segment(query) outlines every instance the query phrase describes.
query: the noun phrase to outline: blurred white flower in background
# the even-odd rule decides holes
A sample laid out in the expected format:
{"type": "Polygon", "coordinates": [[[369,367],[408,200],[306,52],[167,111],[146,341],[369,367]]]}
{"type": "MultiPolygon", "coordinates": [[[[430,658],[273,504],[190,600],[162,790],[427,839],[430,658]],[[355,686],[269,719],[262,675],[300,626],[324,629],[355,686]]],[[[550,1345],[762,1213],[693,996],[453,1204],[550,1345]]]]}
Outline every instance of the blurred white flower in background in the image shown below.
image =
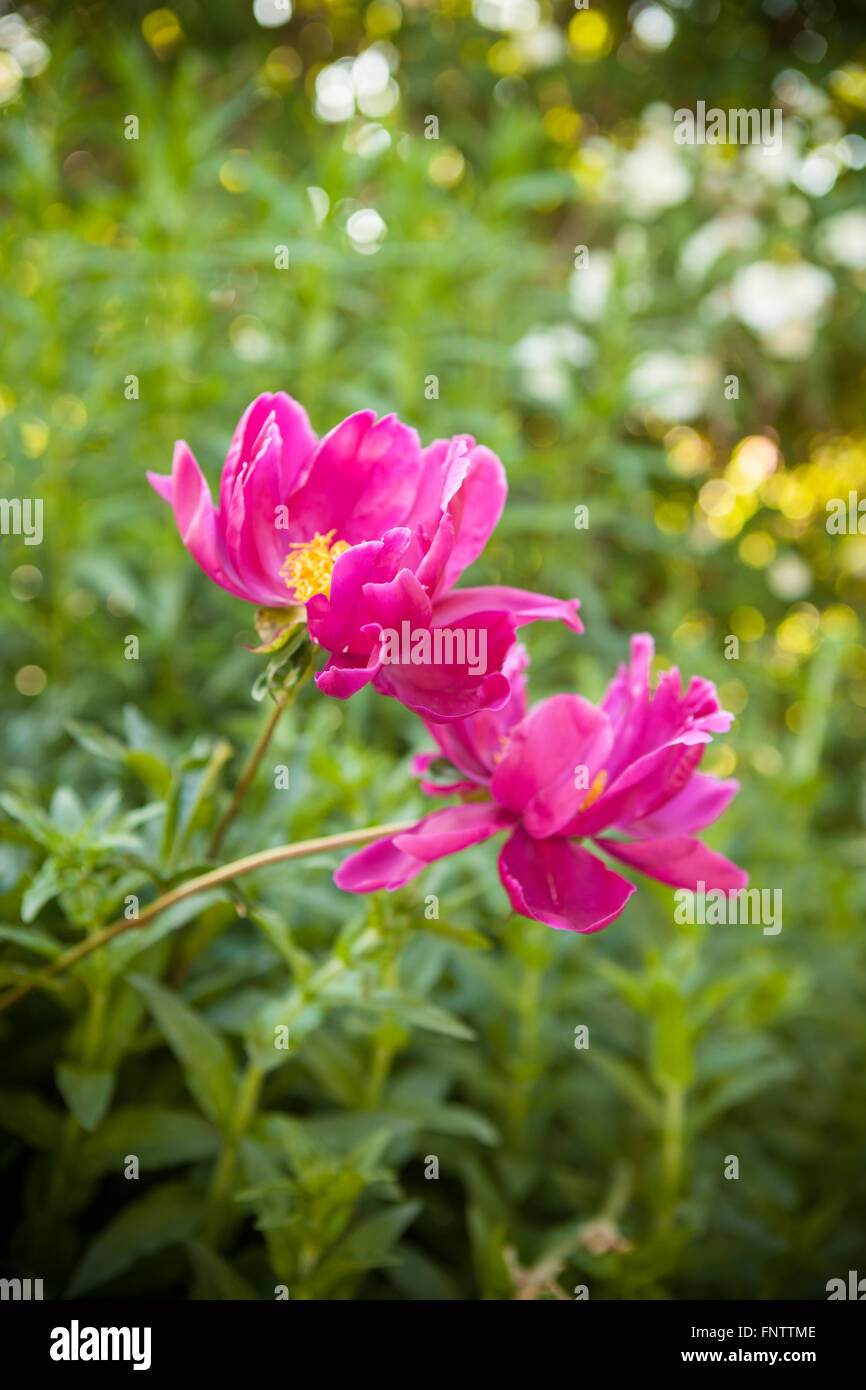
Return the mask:
{"type": "Polygon", "coordinates": [[[839,153],[847,167],[860,170],[866,167],[866,139],[858,134],[848,133],[839,142],[839,153]]]}
{"type": "Polygon", "coordinates": [[[804,192],[814,197],[823,196],[833,188],[839,173],[847,167],[837,144],[824,144],[809,152],[803,160],[794,176],[794,183],[804,192]]]}
{"type": "Polygon", "coordinates": [[[473,13],[478,23],[489,29],[517,32],[534,30],[539,24],[541,16],[540,7],[536,0],[473,0],[473,13]]]}
{"type": "Polygon", "coordinates": [[[523,374],[524,387],[529,394],[550,404],[559,404],[568,398],[570,387],[570,369],[588,366],[595,360],[596,348],[592,341],[569,324],[558,324],[545,327],[534,327],[516,343],[513,350],[515,359],[523,374]]]}
{"type": "Polygon", "coordinates": [[[352,81],[352,59],[341,59],[321,69],[315,80],[315,113],[321,121],[332,123],[336,123],[348,120],[355,114],[355,93],[352,81]]]}
{"type": "Polygon", "coordinates": [[[0,52],[0,106],[7,104],[15,99],[20,90],[23,75],[20,66],[12,55],[6,52],[0,52]]]}
{"type": "Polygon", "coordinates": [[[346,231],[355,250],[366,255],[374,254],[379,248],[387,232],[387,226],[378,212],[371,208],[360,208],[351,214],[346,223],[346,231]]]}
{"type": "Polygon", "coordinates": [[[254,18],[260,26],[268,28],[275,28],[286,24],[291,19],[293,12],[292,0],[254,0],[253,9],[254,18]]]}
{"type": "Polygon", "coordinates": [[[831,103],[829,96],[820,87],[813,85],[804,74],[795,69],[786,69],[779,73],[773,81],[773,92],[780,102],[794,114],[809,118],[821,115],[830,109],[831,103]]]}
{"type": "Polygon", "coordinates": [[[778,556],[769,567],[767,573],[767,584],[773,594],[782,600],[793,601],[801,598],[811,590],[814,584],[814,575],[807,563],[795,552],[789,551],[778,556]]]}
{"type": "Polygon", "coordinates": [[[569,282],[569,296],[572,309],[576,316],[584,322],[593,323],[598,321],[604,313],[612,284],[614,259],[612,253],[605,249],[592,249],[586,266],[574,269],[569,282]]]}
{"type": "Polygon", "coordinates": [[[642,406],[665,421],[677,422],[693,419],[703,413],[709,401],[711,391],[719,391],[718,369],[712,359],[691,354],[687,355],[669,349],[650,350],[640,356],[632,366],[627,382],[627,389],[633,403],[642,406]]]}
{"type": "Polygon", "coordinates": [[[351,129],[344,141],[343,147],[347,152],[356,154],[366,159],[373,159],[390,147],[391,143],[390,133],[380,123],[366,123],[360,127],[351,129]]]}
{"type": "Polygon", "coordinates": [[[628,208],[631,214],[640,218],[651,218],[664,209],[679,204],[687,198],[692,188],[692,176],[684,163],[676,154],[673,142],[673,125],[669,135],[665,136],[659,132],[643,135],[634,147],[624,155],[614,175],[612,186],[615,194],[628,208]]]}
{"type": "Polygon", "coordinates": [[[330,209],[330,198],[326,191],[319,186],[311,185],[306,188],[307,195],[311,205],[315,221],[317,226],[322,225],[330,209]]]}
{"type": "Polygon", "coordinates": [[[760,223],[753,217],[743,212],[734,212],[721,215],[705,223],[682,244],[679,259],[680,268],[686,278],[697,281],[703,278],[721,256],[729,252],[750,252],[759,244],[761,233],[760,223]]]}
{"type": "Polygon", "coordinates": [[[736,317],[761,337],[764,347],[774,355],[786,358],[802,358],[811,350],[815,332],[834,293],[835,283],[829,272],[804,261],[788,264],[761,260],[737,272],[730,285],[730,307],[736,317]]]}
{"type": "Polygon", "coordinates": [[[866,270],[866,210],[858,207],[836,215],[824,222],[820,230],[819,239],[823,253],[831,260],[853,270],[866,270]]]}
{"type": "Polygon", "coordinates": [[[558,26],[551,24],[541,24],[527,31],[516,33],[513,37],[513,41],[527,70],[538,70],[554,65],[564,57],[567,47],[565,36],[558,26]]]}
{"type": "MultiPolygon", "coordinates": [[[[660,5],[648,4],[634,12],[632,33],[641,47],[652,52],[661,52],[669,46],[676,32],[676,25],[670,13],[660,5]]],[[[633,6],[630,15],[637,9],[633,6]]]]}
{"type": "Polygon", "coordinates": [[[26,20],[17,14],[11,13],[0,18],[0,106],[7,104],[15,99],[20,92],[22,79],[37,76],[46,68],[50,60],[50,52],[47,46],[31,29],[26,20]]]}
{"type": "Polygon", "coordinates": [[[398,65],[398,54],[394,46],[386,42],[376,42],[355,58],[342,58],[320,70],[315,79],[315,113],[320,120],[329,123],[337,123],[349,120],[357,110],[369,118],[378,120],[394,109],[399,99],[399,89],[392,75],[398,65]]]}

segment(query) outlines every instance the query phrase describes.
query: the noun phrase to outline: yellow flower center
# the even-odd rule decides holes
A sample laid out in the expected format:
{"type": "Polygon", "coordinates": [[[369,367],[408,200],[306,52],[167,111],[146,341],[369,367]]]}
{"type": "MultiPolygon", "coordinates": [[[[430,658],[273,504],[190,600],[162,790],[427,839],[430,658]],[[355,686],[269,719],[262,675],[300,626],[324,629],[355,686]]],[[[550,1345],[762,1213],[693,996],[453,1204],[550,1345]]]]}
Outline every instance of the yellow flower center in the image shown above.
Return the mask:
{"type": "Polygon", "coordinates": [[[587,795],[580,807],[579,813],[589,809],[602,794],[605,789],[608,778],[607,772],[602,770],[594,778],[587,795]]]}
{"type": "Polygon", "coordinates": [[[334,541],[335,529],[324,535],[317,533],[311,541],[290,543],[288,554],[280,570],[280,574],[297,602],[304,603],[317,593],[329,596],[332,572],[336,559],[343,553],[351,548],[349,543],[342,540],[334,541]]]}

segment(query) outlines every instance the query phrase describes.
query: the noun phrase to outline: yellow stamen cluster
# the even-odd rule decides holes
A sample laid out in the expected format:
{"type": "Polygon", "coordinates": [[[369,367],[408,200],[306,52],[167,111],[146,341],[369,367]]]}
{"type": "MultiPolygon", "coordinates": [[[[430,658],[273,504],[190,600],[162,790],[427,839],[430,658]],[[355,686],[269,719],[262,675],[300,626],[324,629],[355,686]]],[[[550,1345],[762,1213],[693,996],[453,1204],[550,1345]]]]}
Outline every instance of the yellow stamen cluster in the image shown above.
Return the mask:
{"type": "Polygon", "coordinates": [[[578,811],[582,812],[590,808],[598,799],[602,794],[605,789],[608,779],[608,775],[606,771],[602,770],[594,778],[587,795],[580,807],[578,811]]]}
{"type": "Polygon", "coordinates": [[[329,596],[333,567],[338,556],[351,548],[348,542],[342,540],[334,541],[335,529],[324,535],[317,532],[311,541],[290,543],[289,553],[280,570],[280,574],[297,602],[304,603],[317,593],[329,596]]]}

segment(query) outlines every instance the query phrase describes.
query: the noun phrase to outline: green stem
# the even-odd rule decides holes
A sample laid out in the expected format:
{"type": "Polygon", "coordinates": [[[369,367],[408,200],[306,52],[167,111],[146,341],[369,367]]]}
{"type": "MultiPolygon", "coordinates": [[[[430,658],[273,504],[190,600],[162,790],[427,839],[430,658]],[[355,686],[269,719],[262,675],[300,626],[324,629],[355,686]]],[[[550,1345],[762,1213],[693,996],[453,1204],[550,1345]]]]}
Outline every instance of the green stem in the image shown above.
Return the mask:
{"type": "Polygon", "coordinates": [[[664,1197],[659,1225],[663,1229],[670,1226],[681,1183],[684,1147],[685,1123],[685,1087],[669,1083],[665,1088],[662,1136],[662,1177],[664,1197]]]}
{"type": "Polygon", "coordinates": [[[260,868],[286,861],[362,844],[371,840],[395,835],[412,827],[413,820],[366,828],[281,846],[258,852],[229,863],[190,880],[160,897],[143,909],[136,919],[121,918],[90,936],[18,985],[0,996],[0,1012],[12,1006],[45,980],[57,975],[125,931],[142,927],[176,903],[221,885],[260,868]]]}
{"type": "Polygon", "coordinates": [[[543,966],[531,959],[525,963],[518,1004],[519,1014],[517,1044],[508,1104],[508,1127],[511,1140],[519,1148],[524,1144],[533,1086],[538,1074],[539,1012],[543,966]]]}
{"type": "Polygon", "coordinates": [[[279,720],[282,711],[290,705],[295,692],[281,691],[274,698],[274,704],[267,721],[252,751],[237,783],[230,805],[216,826],[209,844],[207,858],[214,858],[218,853],[225,835],[238,814],[247,792],[253,780],[279,720]]]}

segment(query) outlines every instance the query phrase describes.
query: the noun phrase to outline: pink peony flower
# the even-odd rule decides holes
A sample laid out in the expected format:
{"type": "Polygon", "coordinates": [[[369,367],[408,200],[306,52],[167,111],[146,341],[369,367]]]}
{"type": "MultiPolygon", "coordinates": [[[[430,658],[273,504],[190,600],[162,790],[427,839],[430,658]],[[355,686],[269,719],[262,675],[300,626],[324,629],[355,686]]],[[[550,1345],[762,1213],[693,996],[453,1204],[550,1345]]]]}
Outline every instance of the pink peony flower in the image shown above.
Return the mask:
{"type": "Polygon", "coordinates": [[[509,684],[502,668],[518,626],[539,619],[560,620],[579,633],[578,604],[503,586],[452,591],[456,580],[481,552],[502,513],[507,487],[500,459],[467,435],[436,441],[422,449],[416,432],[389,415],[377,421],[372,410],[356,412],[318,441],[301,406],[285,393],[258,396],[240,419],[224,466],[217,507],[196,461],[185,442],[176,444],[171,475],[146,475],[157,493],[173,507],[181,538],[209,578],[237,597],[272,610],[304,605],[311,639],[331,654],[315,681],[322,692],[345,699],[369,682],[434,722],[458,719],[508,700],[509,684]],[[387,660],[386,634],[404,634],[387,660]],[[438,662],[429,654],[447,650],[454,659],[438,662]]]}
{"type": "Polygon", "coordinates": [[[693,836],[718,818],[734,796],[739,784],[696,771],[711,734],[728,730],[732,717],[720,708],[713,683],[694,677],[684,693],[677,669],[663,673],[653,694],[648,688],[654,641],[643,633],[632,638],[630,665],[621,667],[598,707],[578,695],[558,694],[527,710],[524,685],[525,651],[517,644],[504,665],[512,688],[507,704],[449,725],[428,726],[439,750],[416,759],[416,771],[423,776],[444,757],[454,772],[444,784],[423,780],[427,794],[460,793],[462,803],[431,813],[408,831],[372,844],[346,858],[334,877],[338,886],[351,893],[398,888],[416,876],[429,862],[510,830],[499,857],[500,876],[515,912],[558,928],[592,933],[618,917],[635,888],[586,845],[666,884],[695,891],[701,879],[709,890],[743,888],[748,875],[693,836]]]}

